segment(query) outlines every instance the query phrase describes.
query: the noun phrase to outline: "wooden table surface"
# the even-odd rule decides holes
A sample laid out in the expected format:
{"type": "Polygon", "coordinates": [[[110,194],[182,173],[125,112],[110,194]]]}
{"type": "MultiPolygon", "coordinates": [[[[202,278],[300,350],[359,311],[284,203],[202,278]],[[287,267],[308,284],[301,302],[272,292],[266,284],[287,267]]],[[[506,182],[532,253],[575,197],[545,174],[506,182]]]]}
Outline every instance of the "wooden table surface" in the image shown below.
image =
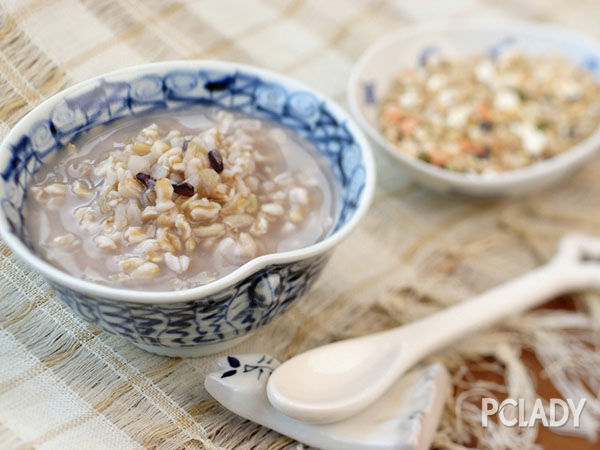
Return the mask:
{"type": "MultiPolygon", "coordinates": [[[[538,434],[537,443],[541,445],[544,450],[598,450],[600,447],[600,442],[589,442],[588,440],[571,436],[560,435],[542,426],[538,427],[538,434]]],[[[558,398],[562,398],[557,390],[543,373],[543,369],[533,353],[527,351],[523,353],[521,358],[531,372],[536,374],[537,391],[544,399],[558,398]]],[[[502,383],[502,378],[495,373],[488,371],[482,371],[480,363],[473,363],[469,365],[470,371],[469,375],[477,379],[502,383]]],[[[554,300],[545,305],[544,308],[574,310],[574,302],[572,298],[567,297],[563,297],[554,300]]],[[[481,448],[485,448],[485,444],[481,445],[477,445],[477,443],[470,443],[474,446],[481,448]]]]}

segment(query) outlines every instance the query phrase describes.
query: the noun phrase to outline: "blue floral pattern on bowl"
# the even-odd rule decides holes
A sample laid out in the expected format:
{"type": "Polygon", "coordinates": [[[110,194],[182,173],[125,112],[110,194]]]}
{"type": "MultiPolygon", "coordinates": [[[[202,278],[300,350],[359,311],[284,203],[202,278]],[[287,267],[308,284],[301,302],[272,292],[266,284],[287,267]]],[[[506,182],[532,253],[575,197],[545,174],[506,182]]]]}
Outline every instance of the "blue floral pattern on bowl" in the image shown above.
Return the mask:
{"type": "Polygon", "coordinates": [[[324,266],[327,257],[322,256],[291,264],[270,266],[245,279],[236,285],[217,294],[192,301],[172,304],[144,304],[122,301],[116,301],[87,296],[55,283],[51,283],[62,300],[80,317],[103,330],[126,338],[135,343],[149,346],[172,347],[185,347],[216,343],[240,337],[267,323],[277,315],[285,311],[296,300],[306,293],[314,282],[324,266]],[[278,282],[271,286],[266,295],[259,290],[266,279],[276,277],[278,282]]]}
{"type": "MultiPolygon", "coordinates": [[[[201,62],[188,62],[173,70],[165,70],[164,65],[137,75],[114,73],[87,83],[65,95],[44,111],[44,119],[33,124],[28,131],[3,144],[10,152],[8,158],[0,159],[0,207],[13,233],[29,246],[22,210],[27,187],[36,171],[79,133],[122,117],[142,114],[157,110],[171,110],[197,104],[212,105],[237,110],[257,118],[270,120],[290,128],[299,135],[313,143],[330,164],[330,171],[337,183],[339,192],[337,216],[329,235],[334,233],[350,220],[361,203],[367,177],[364,151],[348,128],[346,121],[324,101],[308,90],[291,88],[288,84],[266,79],[252,70],[225,64],[216,69],[204,69],[201,62]]],[[[216,294],[181,303],[149,304],[89,296],[53,281],[53,285],[60,298],[79,316],[101,329],[124,337],[137,344],[155,347],[188,347],[230,340],[243,335],[267,323],[305,293],[321,271],[328,257],[327,253],[289,263],[269,265],[216,294]]]]}

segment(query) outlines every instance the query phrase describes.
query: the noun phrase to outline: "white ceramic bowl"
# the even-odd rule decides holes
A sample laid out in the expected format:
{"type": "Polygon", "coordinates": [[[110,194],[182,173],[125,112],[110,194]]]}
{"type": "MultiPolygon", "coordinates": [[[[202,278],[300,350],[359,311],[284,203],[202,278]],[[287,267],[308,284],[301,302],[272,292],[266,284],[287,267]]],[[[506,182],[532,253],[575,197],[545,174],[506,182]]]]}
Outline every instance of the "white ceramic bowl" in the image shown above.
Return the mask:
{"type": "Polygon", "coordinates": [[[90,79],[65,90],[42,103],[17,123],[0,146],[0,235],[19,257],[49,280],[61,299],[78,315],[103,330],[118,335],[147,350],[172,356],[196,356],[221,350],[235,343],[283,312],[308,290],[321,272],[333,249],[357,224],[368,208],[375,187],[375,170],[369,143],[347,113],[330,100],[305,85],[275,73],[245,65],[211,61],[171,61],[131,67],[90,79]],[[33,251],[22,212],[27,188],[34,174],[79,133],[118,118],[139,115],[151,111],[185,108],[198,104],[207,104],[241,111],[254,117],[273,121],[314,143],[317,150],[328,161],[331,179],[336,186],[338,209],[330,232],[317,243],[300,249],[257,257],[231,273],[209,284],[190,289],[163,292],[141,291],[110,287],[86,281],[65,273],[47,262],[33,251]]]}
{"type": "Polygon", "coordinates": [[[486,175],[457,173],[437,167],[407,155],[398,149],[381,134],[377,119],[380,105],[396,77],[405,67],[415,67],[424,54],[436,51],[445,56],[456,57],[502,51],[507,48],[517,49],[531,54],[557,53],[590,70],[600,82],[600,48],[596,45],[573,31],[557,26],[523,22],[483,21],[455,22],[430,23],[402,29],[383,38],[371,46],[361,57],[353,69],[348,83],[348,99],[351,111],[372,139],[398,161],[407,174],[416,181],[437,191],[458,193],[477,196],[519,195],[536,190],[541,190],[571,174],[587,160],[593,156],[600,145],[600,126],[588,138],[556,157],[536,163],[530,166],[501,174],[486,175]]]}

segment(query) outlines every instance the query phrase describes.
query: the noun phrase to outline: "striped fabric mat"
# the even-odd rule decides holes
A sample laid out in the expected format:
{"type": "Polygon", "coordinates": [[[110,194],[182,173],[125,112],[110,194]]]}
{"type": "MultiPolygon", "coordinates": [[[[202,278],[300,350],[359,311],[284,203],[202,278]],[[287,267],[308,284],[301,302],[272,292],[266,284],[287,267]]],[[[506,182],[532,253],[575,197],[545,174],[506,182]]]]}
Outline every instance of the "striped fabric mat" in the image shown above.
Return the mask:
{"type": "MultiPolygon", "coordinates": [[[[389,1],[301,0],[179,0],[0,0],[0,137],[43,99],[78,81],[128,65],[170,59],[208,58],[239,61],[279,71],[308,83],[345,105],[345,87],[352,64],[373,40],[398,27],[431,18],[507,17],[560,22],[600,39],[596,5],[594,1],[518,0],[389,1]]],[[[359,229],[337,251],[320,282],[298,306],[260,331],[231,352],[263,351],[283,359],[311,347],[337,339],[382,330],[429,313],[524,272],[547,259],[564,230],[598,231],[600,224],[600,161],[593,162],[565,185],[538,196],[514,202],[450,199],[432,194],[404,180],[385,156],[379,155],[379,187],[373,207],[359,229]]],[[[0,448],[86,449],[177,448],[298,448],[294,441],[232,415],[209,397],[202,386],[211,358],[174,359],[148,354],[75,318],[57,299],[45,281],[26,267],[0,242],[0,448]]],[[[574,343],[565,337],[560,326],[544,330],[539,312],[530,313],[504,327],[479,336],[450,353],[438,356],[455,372],[455,385],[468,390],[470,380],[459,368],[483,355],[496,355],[498,372],[507,375],[524,372],[518,356],[524,341],[539,355],[551,336],[554,350],[543,353],[545,367],[574,367],[582,363],[564,355],[564,350],[588,341],[599,346],[593,330],[600,325],[600,301],[592,294],[580,295],[578,311],[562,313],[583,339],[574,343]]],[[[471,433],[484,433],[468,426],[471,409],[450,397],[435,444],[445,449],[469,442],[471,433]]],[[[599,359],[591,350],[587,366],[578,373],[591,387],[600,385],[599,359]]],[[[519,437],[519,448],[529,448],[536,438],[534,431],[519,437]]],[[[520,388],[507,379],[507,393],[518,395],[520,388]]],[[[562,388],[578,387],[581,380],[562,380],[562,388]]],[[[535,389],[532,379],[524,378],[530,388],[535,389]]]]}

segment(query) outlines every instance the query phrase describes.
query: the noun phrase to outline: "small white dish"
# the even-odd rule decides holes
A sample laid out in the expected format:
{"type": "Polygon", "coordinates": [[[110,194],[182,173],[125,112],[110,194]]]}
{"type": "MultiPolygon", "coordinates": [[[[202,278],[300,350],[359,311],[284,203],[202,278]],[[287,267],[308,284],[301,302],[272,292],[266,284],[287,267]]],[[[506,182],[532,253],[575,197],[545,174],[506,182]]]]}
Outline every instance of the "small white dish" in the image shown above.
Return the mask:
{"type": "Polygon", "coordinates": [[[476,196],[520,195],[537,190],[541,190],[570,175],[595,154],[600,145],[600,126],[586,139],[560,155],[524,168],[500,174],[462,174],[439,168],[405,154],[382,135],[377,121],[380,103],[403,68],[416,66],[423,55],[435,51],[445,56],[456,57],[500,51],[509,48],[535,54],[548,53],[558,53],[577,64],[587,67],[600,82],[600,47],[571,30],[556,26],[517,21],[477,21],[461,22],[435,22],[404,28],[385,37],[371,46],[360,58],[351,72],[348,87],[348,100],[351,111],[362,127],[375,142],[397,160],[408,175],[416,181],[436,191],[458,193],[476,196]]]}
{"type": "Polygon", "coordinates": [[[385,395],[355,416],[339,422],[323,425],[302,422],[286,416],[275,409],[267,400],[266,385],[271,373],[279,366],[279,362],[271,356],[260,354],[244,354],[219,358],[213,361],[213,372],[208,374],[205,380],[206,390],[223,406],[238,415],[309,445],[326,450],[425,450],[429,448],[440,420],[443,407],[450,388],[449,374],[443,365],[436,363],[414,370],[406,374],[391,387],[385,395]]]}

